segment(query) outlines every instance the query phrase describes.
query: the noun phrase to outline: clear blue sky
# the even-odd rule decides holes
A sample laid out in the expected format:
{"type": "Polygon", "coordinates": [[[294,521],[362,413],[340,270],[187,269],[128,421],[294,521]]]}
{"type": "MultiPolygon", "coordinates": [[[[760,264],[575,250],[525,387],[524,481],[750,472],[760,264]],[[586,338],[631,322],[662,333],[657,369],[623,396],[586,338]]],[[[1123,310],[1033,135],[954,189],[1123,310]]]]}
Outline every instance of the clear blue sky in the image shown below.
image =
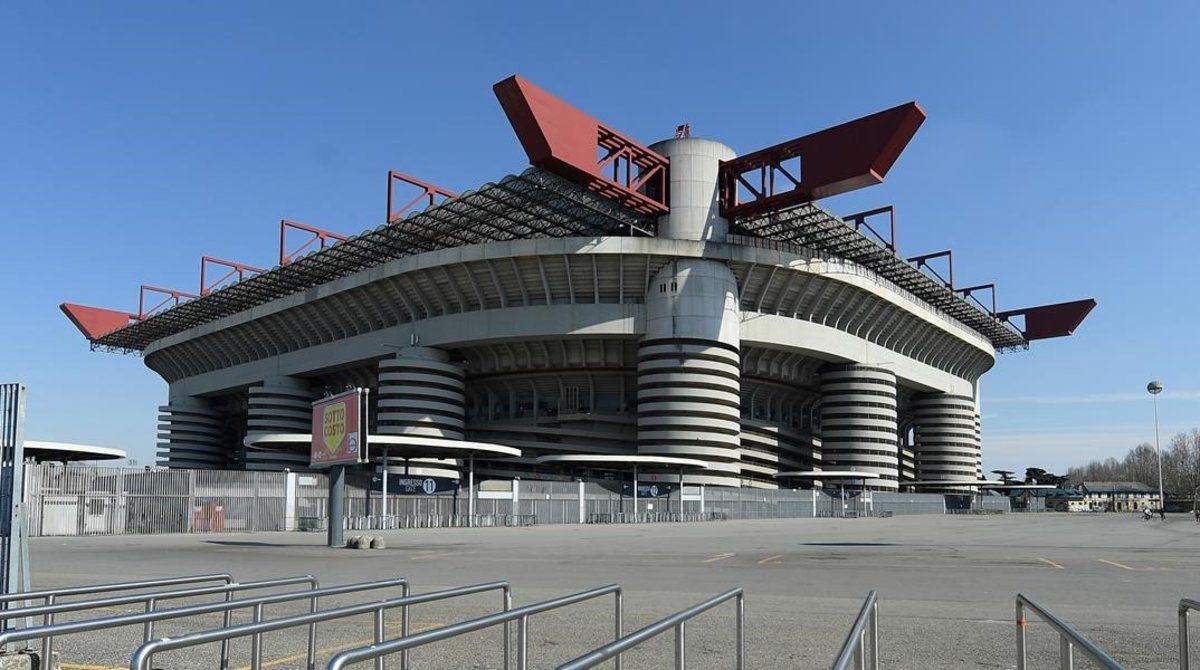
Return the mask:
{"type": "Polygon", "coordinates": [[[1004,355],[984,381],[985,467],[1020,469],[1032,464],[1056,470],[1089,458],[1117,455],[1152,436],[1151,407],[1143,389],[1149,378],[1163,379],[1162,414],[1166,433],[1200,425],[1200,359],[1197,355],[1198,140],[1196,112],[1200,98],[1195,41],[1200,15],[1197,3],[779,3],[773,8],[747,3],[491,3],[446,8],[450,3],[8,3],[0,11],[0,77],[5,95],[0,112],[0,221],[4,234],[0,281],[0,376],[30,385],[28,437],[80,441],[125,448],[143,463],[152,459],[157,407],[167,387],[134,356],[95,353],[56,308],[62,300],[133,310],[140,282],[195,290],[202,253],[270,266],[275,253],[277,220],[286,217],[350,233],[381,223],[386,169],[402,169],[454,189],[467,189],[525,167],[525,159],[491,92],[491,83],[518,72],[646,143],[664,137],[680,122],[745,152],[914,98],[930,116],[884,185],[825,201],[841,213],[889,203],[898,206],[902,253],[954,248],[960,282],[999,282],[1001,306],[1017,307],[1095,296],[1101,305],[1074,338],[1036,343],[1030,352],[1004,355]]]}

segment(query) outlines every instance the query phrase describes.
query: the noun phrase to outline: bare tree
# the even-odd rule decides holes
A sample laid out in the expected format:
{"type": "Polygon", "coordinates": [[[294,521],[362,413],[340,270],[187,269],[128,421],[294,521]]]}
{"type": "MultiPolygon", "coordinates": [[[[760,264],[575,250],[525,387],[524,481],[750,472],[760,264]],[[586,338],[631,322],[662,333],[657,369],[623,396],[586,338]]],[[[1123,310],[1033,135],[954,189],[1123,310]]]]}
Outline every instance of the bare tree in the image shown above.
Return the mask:
{"type": "MultiPolygon", "coordinates": [[[[1076,485],[1084,481],[1135,481],[1157,488],[1158,482],[1158,457],[1152,444],[1143,443],[1131,449],[1121,460],[1111,457],[1067,469],[1067,479],[1076,485]]],[[[1200,497],[1200,428],[1195,428],[1190,431],[1177,434],[1172,437],[1162,453],[1162,472],[1164,488],[1170,493],[1179,497],[1200,497]]]]}

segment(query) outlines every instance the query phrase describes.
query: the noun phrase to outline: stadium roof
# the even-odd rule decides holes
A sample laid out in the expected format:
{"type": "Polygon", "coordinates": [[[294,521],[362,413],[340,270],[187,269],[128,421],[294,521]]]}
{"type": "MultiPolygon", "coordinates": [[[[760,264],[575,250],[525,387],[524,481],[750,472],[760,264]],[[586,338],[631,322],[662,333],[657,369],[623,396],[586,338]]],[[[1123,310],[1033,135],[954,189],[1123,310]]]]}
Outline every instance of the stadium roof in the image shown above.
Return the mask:
{"type": "Polygon", "coordinates": [[[384,225],[216,291],[185,302],[95,338],[92,346],[138,352],[157,340],[315,286],[373,267],[394,259],[429,251],[485,242],[544,237],[627,235],[640,231],[650,235],[655,228],[653,221],[545,171],[531,168],[520,175],[508,177],[419,212],[391,224],[384,225]]]}
{"type": "MultiPolygon", "coordinates": [[[[93,347],[140,352],[154,341],[398,258],[429,251],[486,242],[542,237],[582,237],[620,235],[655,235],[655,220],[545,170],[532,168],[519,175],[508,177],[379,227],[251,277],[118,328],[94,339],[93,347]]],[[[815,204],[807,203],[733,224],[733,231],[778,244],[782,250],[822,254],[854,261],[989,339],[999,349],[1026,347],[1027,341],[1015,328],[985,311],[843,221],[840,217],[815,204]]]]}
{"type": "Polygon", "coordinates": [[[999,349],[1024,348],[1028,343],[1026,338],[1010,324],[981,309],[965,297],[922,271],[890,249],[884,247],[827,210],[813,203],[807,203],[757,217],[735,222],[733,227],[736,231],[814,250],[855,262],[868,268],[989,339],[999,349]]]}

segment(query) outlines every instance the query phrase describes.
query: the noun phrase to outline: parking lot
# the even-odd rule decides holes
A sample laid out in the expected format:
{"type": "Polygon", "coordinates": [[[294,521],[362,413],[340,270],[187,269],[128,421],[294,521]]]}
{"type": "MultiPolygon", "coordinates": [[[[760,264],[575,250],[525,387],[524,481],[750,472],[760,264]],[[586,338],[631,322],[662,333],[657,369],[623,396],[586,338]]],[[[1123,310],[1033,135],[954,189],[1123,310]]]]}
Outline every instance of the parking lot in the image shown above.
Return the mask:
{"type": "MultiPolygon", "coordinates": [[[[1200,527],[1182,515],[1165,522],[1143,522],[1130,515],[1011,514],[992,516],[916,516],[881,519],[798,519],[625,526],[576,525],[519,528],[439,529],[386,532],[387,549],[364,551],[326,549],[323,535],[304,533],[33,539],[35,588],[228,570],[241,580],[310,573],[329,585],[393,576],[409,577],[416,592],[493,580],[509,580],[517,605],[611,583],[625,587],[626,632],[732,586],[746,587],[749,668],[813,668],[829,666],[868,590],[877,589],[881,600],[881,658],[887,668],[1014,668],[1014,595],[1022,591],[1070,621],[1130,668],[1177,668],[1175,604],[1182,595],[1200,595],[1200,527]]],[[[530,667],[552,667],[606,641],[611,634],[612,603],[606,599],[532,620],[530,667]]],[[[502,668],[498,629],[420,649],[411,656],[417,668],[502,668]]],[[[114,635],[65,637],[59,643],[67,670],[125,667],[142,631],[138,626],[114,635]]],[[[734,624],[730,608],[718,608],[689,626],[689,668],[730,668],[734,624]]],[[[496,611],[500,599],[489,594],[413,608],[414,631],[496,611]]],[[[321,626],[319,642],[322,658],[370,639],[369,616],[321,626]]],[[[303,667],[303,633],[269,634],[263,653],[269,667],[303,667]]],[[[1054,667],[1058,640],[1045,625],[1031,625],[1033,667],[1054,667]]],[[[630,656],[626,668],[666,667],[671,641],[668,634],[630,656]]],[[[202,650],[163,656],[159,668],[213,668],[216,653],[202,650]]],[[[216,625],[217,619],[160,625],[159,635],[216,625]]],[[[234,644],[235,657],[244,664],[247,643],[234,644]]],[[[281,607],[269,617],[300,610],[281,607]]]]}

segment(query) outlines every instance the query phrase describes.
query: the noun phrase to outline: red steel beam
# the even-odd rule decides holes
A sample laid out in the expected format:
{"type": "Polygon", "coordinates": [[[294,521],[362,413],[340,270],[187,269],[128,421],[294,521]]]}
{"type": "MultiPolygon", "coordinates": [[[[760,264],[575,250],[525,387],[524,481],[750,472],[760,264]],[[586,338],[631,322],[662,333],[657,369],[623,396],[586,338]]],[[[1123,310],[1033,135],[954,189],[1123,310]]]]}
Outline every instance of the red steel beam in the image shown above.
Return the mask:
{"type": "Polygon", "coordinates": [[[907,259],[909,263],[913,263],[917,268],[926,270],[947,287],[954,290],[954,270],[952,250],[947,250],[921,255],[907,259]],[[929,264],[929,260],[934,260],[943,257],[947,259],[948,273],[948,279],[940,274],[933,266],[929,264]]]}
{"type": "Polygon", "coordinates": [[[895,215],[894,206],[887,206],[848,215],[843,217],[844,222],[852,224],[856,231],[860,231],[865,228],[890,250],[895,253],[897,251],[895,215]],[[888,214],[888,234],[885,238],[867,219],[883,214],[888,214]]]}
{"type": "Polygon", "coordinates": [[[997,318],[1011,322],[1012,318],[1023,317],[1025,326],[1021,329],[1026,339],[1031,341],[1072,335],[1098,303],[1094,298],[1007,311],[996,314],[997,318]]]}
{"type": "Polygon", "coordinates": [[[457,198],[458,194],[417,179],[407,174],[392,170],[388,172],[387,189],[387,216],[386,220],[389,224],[395,222],[422,200],[427,200],[427,206],[435,205],[439,197],[444,200],[457,198]],[[394,188],[397,181],[421,188],[422,192],[399,208],[394,211],[394,188]]]}
{"type": "Polygon", "coordinates": [[[62,302],[60,309],[84,336],[90,341],[94,341],[114,331],[127,326],[132,322],[138,320],[138,315],[126,312],[62,302]]]}
{"type": "Polygon", "coordinates": [[[136,316],[137,320],[143,320],[151,316],[170,302],[173,308],[188,299],[198,298],[198,295],[176,290],[141,284],[139,294],[139,308],[136,316]],[[162,296],[161,300],[149,309],[146,308],[146,297],[148,293],[162,296]]]}
{"type": "Polygon", "coordinates": [[[200,279],[200,296],[207,295],[235,275],[237,276],[237,281],[242,281],[249,275],[259,274],[265,271],[263,269],[240,263],[203,255],[201,262],[200,279]],[[206,280],[208,265],[215,265],[225,268],[227,272],[210,283],[206,280]]]}
{"type": "Polygon", "coordinates": [[[668,212],[667,187],[669,160],[522,78],[515,75],[494,85],[494,91],[531,163],[567,178],[643,214],[658,215],[668,212]]]}
{"type": "Polygon", "coordinates": [[[343,235],[297,222],[284,219],[280,223],[280,234],[279,261],[280,265],[289,263],[315,243],[319,243],[319,248],[323,249],[336,243],[347,240],[348,236],[343,235]],[[290,252],[287,249],[287,236],[289,230],[297,230],[308,233],[310,237],[301,246],[290,252]]]}
{"type": "Polygon", "coordinates": [[[991,315],[996,316],[997,310],[996,285],[993,283],[979,285],[964,288],[956,290],[964,297],[973,301],[982,308],[988,311],[991,315]],[[991,305],[990,309],[973,294],[986,290],[990,292],[991,298],[991,305]]]}
{"type": "Polygon", "coordinates": [[[750,216],[839,194],[880,183],[925,119],[925,113],[915,101],[744,155],[722,164],[720,180],[721,212],[726,217],[750,216]],[[740,201],[739,184],[751,197],[745,202],[740,201]],[[784,164],[798,158],[798,166],[784,164]]]}

